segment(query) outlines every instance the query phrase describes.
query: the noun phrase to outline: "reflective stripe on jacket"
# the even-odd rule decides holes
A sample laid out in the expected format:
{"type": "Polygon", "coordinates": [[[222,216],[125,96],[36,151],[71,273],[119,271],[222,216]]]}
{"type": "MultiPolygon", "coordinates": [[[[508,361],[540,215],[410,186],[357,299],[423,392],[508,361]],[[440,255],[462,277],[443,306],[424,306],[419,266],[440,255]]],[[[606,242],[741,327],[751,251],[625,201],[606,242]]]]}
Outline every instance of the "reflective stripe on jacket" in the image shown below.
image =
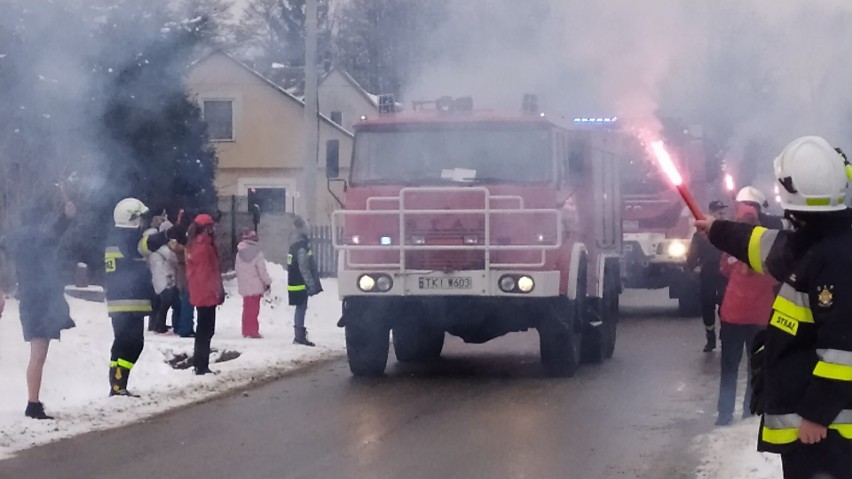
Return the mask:
{"type": "Polygon", "coordinates": [[[828,427],[848,439],[852,439],[852,348],[852,262],[852,216],[847,212],[825,217],[832,220],[797,231],[780,231],[724,221],[715,222],[709,234],[710,239],[716,246],[750,265],[754,271],[771,275],[783,283],[774,301],[766,335],[763,400],[765,408],[758,449],[762,451],[784,453],[800,446],[798,431],[802,418],[828,427]]]}
{"type": "Polygon", "coordinates": [[[139,229],[119,228],[115,227],[109,235],[105,252],[105,285],[108,314],[127,313],[136,313],[145,314],[151,312],[151,300],[154,294],[150,270],[145,259],[151,252],[166,244],[168,240],[165,233],[145,235],[139,229]]]}

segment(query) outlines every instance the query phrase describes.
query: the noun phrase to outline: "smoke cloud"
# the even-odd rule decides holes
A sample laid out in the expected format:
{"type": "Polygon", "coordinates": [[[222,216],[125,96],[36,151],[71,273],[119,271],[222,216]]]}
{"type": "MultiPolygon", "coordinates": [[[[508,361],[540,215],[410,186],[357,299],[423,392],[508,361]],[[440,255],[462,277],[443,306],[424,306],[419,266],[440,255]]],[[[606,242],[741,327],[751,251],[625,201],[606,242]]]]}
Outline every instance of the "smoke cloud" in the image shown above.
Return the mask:
{"type": "Polygon", "coordinates": [[[448,4],[450,20],[431,36],[432,59],[405,91],[409,99],[433,98],[443,95],[474,95],[477,108],[519,108],[521,93],[539,93],[541,108],[552,117],[597,116],[618,116],[643,129],[659,129],[661,117],[678,117],[722,142],[726,161],[740,164],[744,177],[770,174],[769,160],[793,137],[809,134],[821,134],[840,147],[852,148],[852,90],[849,86],[852,52],[852,3],[842,0],[743,0],[654,2],[559,0],[472,0],[448,4]]]}

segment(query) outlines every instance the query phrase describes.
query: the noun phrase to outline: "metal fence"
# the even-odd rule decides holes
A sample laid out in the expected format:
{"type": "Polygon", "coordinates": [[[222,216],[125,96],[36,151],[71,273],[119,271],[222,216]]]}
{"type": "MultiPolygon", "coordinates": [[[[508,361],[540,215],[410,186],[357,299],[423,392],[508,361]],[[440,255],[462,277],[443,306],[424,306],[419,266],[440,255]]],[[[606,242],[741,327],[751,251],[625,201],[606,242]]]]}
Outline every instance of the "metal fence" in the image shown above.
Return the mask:
{"type": "Polygon", "coordinates": [[[342,237],[342,229],[333,229],[332,226],[313,226],[310,231],[311,243],[320,276],[323,277],[336,277],[338,272],[337,265],[337,254],[334,247],[335,238],[339,241],[342,237]]]}

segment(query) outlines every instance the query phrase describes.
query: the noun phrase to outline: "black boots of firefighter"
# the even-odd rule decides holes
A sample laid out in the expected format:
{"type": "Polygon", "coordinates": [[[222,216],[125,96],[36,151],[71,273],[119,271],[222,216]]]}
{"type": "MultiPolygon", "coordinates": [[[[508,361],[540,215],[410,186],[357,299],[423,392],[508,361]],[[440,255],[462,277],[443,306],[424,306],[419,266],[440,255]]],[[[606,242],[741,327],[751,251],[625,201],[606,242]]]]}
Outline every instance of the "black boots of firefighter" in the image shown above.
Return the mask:
{"type": "Polygon", "coordinates": [[[715,350],[716,346],[716,336],[715,329],[706,330],[706,343],[704,347],[703,352],[711,352],[715,350]]]}
{"type": "Polygon", "coordinates": [[[302,327],[294,327],[295,332],[295,336],[292,344],[298,344],[312,347],[315,346],[315,343],[311,342],[307,339],[307,332],[306,328],[302,327]]]}
{"type": "Polygon", "coordinates": [[[110,396],[123,396],[138,397],[137,395],[130,393],[127,389],[127,385],[129,377],[130,369],[124,368],[120,366],[112,366],[110,369],[110,396]]]}

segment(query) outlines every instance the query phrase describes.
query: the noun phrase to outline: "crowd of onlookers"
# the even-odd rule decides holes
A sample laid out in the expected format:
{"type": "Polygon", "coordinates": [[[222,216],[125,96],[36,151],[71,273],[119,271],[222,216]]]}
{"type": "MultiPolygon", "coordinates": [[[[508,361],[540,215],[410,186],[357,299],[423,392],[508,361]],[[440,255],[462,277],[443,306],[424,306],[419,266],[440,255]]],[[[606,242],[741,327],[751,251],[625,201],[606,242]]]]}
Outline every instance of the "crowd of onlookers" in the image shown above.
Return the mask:
{"type": "MultiPolygon", "coordinates": [[[[115,206],[113,218],[115,225],[106,241],[104,290],[114,335],[110,359],[110,396],[136,396],[127,390],[128,377],[143,349],[145,318],[150,333],[194,338],[193,371],[198,375],[214,373],[209,367],[210,345],[215,329],[217,307],[225,301],[219,254],[215,241],[215,220],[207,213],[190,215],[181,210],[171,221],[166,211],[154,216],[142,202],[134,198],[125,198],[115,206]]],[[[61,239],[76,216],[76,205],[67,199],[45,195],[24,212],[25,222],[2,239],[2,250],[16,264],[19,313],[24,340],[30,343],[30,359],[27,370],[28,402],[25,415],[37,419],[54,419],[45,413],[40,394],[44,365],[51,340],[59,339],[62,331],[75,327],[64,292],[58,248],[61,239]]],[[[258,321],[262,296],[270,289],[272,283],[255,229],[245,229],[235,255],[235,269],[239,294],[243,297],[242,334],[244,338],[261,338],[258,321]]],[[[304,322],[308,297],[322,291],[304,222],[296,216],[288,263],[288,294],[290,304],[296,307],[293,344],[315,346],[308,340],[304,322]]],[[[0,315],[6,301],[0,293],[0,315]]]]}

